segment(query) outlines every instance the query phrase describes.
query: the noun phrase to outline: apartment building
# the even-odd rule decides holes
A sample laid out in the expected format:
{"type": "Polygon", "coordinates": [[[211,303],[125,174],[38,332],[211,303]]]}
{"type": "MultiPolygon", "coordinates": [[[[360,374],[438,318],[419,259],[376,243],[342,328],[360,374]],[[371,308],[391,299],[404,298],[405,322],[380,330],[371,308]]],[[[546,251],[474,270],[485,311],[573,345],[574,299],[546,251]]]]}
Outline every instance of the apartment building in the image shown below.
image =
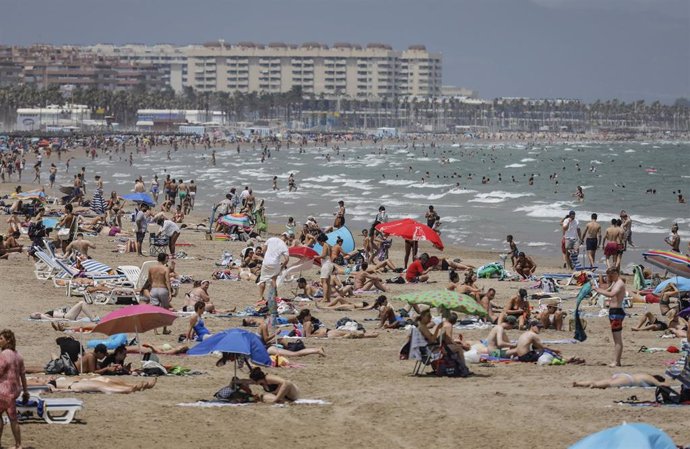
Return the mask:
{"type": "Polygon", "coordinates": [[[298,86],[304,94],[330,97],[347,95],[352,98],[387,98],[399,96],[436,96],[441,94],[442,60],[440,53],[429,53],[424,46],[412,46],[403,51],[397,51],[385,44],[369,44],[365,46],[338,42],[331,47],[314,41],[298,45],[277,42],[266,45],[249,42],[230,44],[219,41],[200,45],[178,46],[163,44],[149,46],[135,44],[119,46],[104,44],[82,47],[82,51],[106,58],[117,58],[124,62],[151,65],[159,69],[165,83],[179,93],[187,86],[202,92],[249,92],[285,93],[298,86]]]}
{"type": "Polygon", "coordinates": [[[5,85],[20,83],[46,88],[50,86],[72,86],[86,89],[91,88],[110,90],[123,90],[143,86],[149,89],[162,89],[166,84],[161,72],[155,65],[140,63],[131,63],[115,57],[103,57],[86,52],[79,47],[59,47],[42,45],[27,47],[4,47],[0,49],[0,66],[4,67],[0,74],[5,85]]]}

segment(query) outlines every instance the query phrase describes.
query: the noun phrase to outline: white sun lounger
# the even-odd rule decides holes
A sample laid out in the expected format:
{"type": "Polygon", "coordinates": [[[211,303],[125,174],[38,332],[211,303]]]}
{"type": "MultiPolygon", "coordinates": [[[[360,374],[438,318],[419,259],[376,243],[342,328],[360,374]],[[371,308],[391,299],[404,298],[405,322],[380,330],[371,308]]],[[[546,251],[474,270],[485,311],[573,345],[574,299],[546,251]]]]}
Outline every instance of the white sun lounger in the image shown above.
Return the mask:
{"type": "Polygon", "coordinates": [[[72,422],[77,412],[83,410],[83,401],[75,398],[58,398],[42,399],[34,396],[30,398],[26,404],[22,404],[21,398],[16,404],[18,414],[26,416],[35,416],[42,419],[49,424],[68,424],[72,422]]]}

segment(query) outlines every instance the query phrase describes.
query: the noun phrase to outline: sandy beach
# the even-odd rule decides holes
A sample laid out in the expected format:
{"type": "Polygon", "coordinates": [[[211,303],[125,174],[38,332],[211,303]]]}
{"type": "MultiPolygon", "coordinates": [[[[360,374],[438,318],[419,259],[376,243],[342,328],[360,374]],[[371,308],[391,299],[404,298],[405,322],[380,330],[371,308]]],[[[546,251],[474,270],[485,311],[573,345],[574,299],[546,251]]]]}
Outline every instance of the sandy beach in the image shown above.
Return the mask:
{"type": "MultiPolygon", "coordinates": [[[[688,443],[683,409],[667,407],[634,407],[615,403],[635,395],[641,400],[653,400],[654,389],[624,389],[592,390],[571,387],[575,380],[606,378],[617,372],[662,374],[668,361],[678,359],[678,354],[637,352],[641,346],[653,347],[680,346],[680,339],[659,339],[660,332],[630,332],[630,328],[646,310],[642,304],[634,306],[625,322],[623,368],[608,368],[613,347],[607,318],[589,317],[585,343],[557,345],[566,356],[585,358],[586,365],[546,366],[518,363],[469,365],[476,376],[466,379],[410,376],[414,362],[398,360],[398,353],[408,334],[406,330],[383,330],[378,338],[354,340],[305,339],[306,347],[324,347],[327,357],[312,356],[289,360],[303,366],[296,368],[269,368],[270,372],[295,382],[306,399],[321,399],[329,404],[276,406],[260,404],[239,407],[205,408],[182,407],[177,404],[209,399],[233,377],[230,365],[217,369],[214,357],[160,356],[164,365],[182,365],[204,374],[182,377],[160,377],[154,389],[125,395],[55,393],[85,401],[77,423],[63,426],[34,422],[21,425],[24,447],[89,448],[200,447],[204,448],[245,447],[258,444],[291,448],[509,447],[518,448],[567,447],[586,435],[623,422],[646,422],[665,430],[677,444],[688,443]]],[[[30,322],[28,314],[73,304],[79,299],[65,297],[65,290],[34,278],[33,263],[23,252],[1,261],[0,302],[3,306],[0,328],[10,328],[16,333],[20,352],[29,366],[44,365],[59,348],[53,342],[61,335],[46,322],[30,322]]],[[[224,249],[238,255],[244,243],[206,240],[204,232],[185,229],[178,240],[191,245],[180,247],[189,257],[177,261],[177,272],[199,280],[209,278],[224,249]]],[[[249,281],[215,281],[208,288],[212,300],[220,309],[253,307],[258,297],[257,287],[249,281]]],[[[146,259],[131,253],[117,254],[115,238],[102,235],[89,239],[97,246],[89,255],[110,266],[139,265],[146,259]]],[[[376,311],[341,312],[317,310],[311,305],[312,313],[330,326],[345,315],[374,331],[376,311]]],[[[502,305],[521,288],[529,288],[534,282],[507,282],[480,279],[478,285],[497,289],[496,303],[502,305]]],[[[443,254],[478,266],[497,259],[497,254],[448,246],[443,254]]],[[[432,272],[430,284],[390,285],[389,298],[416,289],[443,289],[447,281],[447,272],[432,272]]],[[[170,336],[146,334],[141,337],[145,343],[176,345],[178,335],[186,331],[188,318],[177,318],[170,336]]],[[[212,332],[239,326],[242,318],[218,318],[210,316],[205,321],[212,332]]],[[[558,271],[559,260],[542,257],[537,274],[558,271]]],[[[542,339],[571,339],[572,332],[544,330],[542,339]]],[[[487,336],[489,329],[461,331],[466,339],[476,341],[487,336]]],[[[402,240],[395,241],[391,255],[396,264],[402,263],[402,240]]],[[[183,284],[172,305],[179,308],[190,284],[183,284]]],[[[100,317],[118,306],[92,306],[100,317]]],[[[559,292],[564,299],[576,296],[577,287],[559,292]]],[[[200,223],[206,214],[187,216],[187,223],[200,223]]],[[[439,254],[431,246],[421,242],[419,250],[439,254]]],[[[15,184],[1,185],[1,194],[9,193],[15,184]]],[[[569,315],[575,303],[572,299],[563,304],[569,315]]],[[[6,448],[12,438],[6,428],[3,443],[6,448]]],[[[521,331],[511,330],[508,335],[515,340],[521,331]]],[[[317,279],[317,270],[310,270],[309,279],[317,279]]],[[[649,305],[649,310],[658,313],[658,305],[649,305]]],[[[129,354],[129,362],[140,358],[129,354]]],[[[25,191],[36,187],[24,184],[25,191]]]]}

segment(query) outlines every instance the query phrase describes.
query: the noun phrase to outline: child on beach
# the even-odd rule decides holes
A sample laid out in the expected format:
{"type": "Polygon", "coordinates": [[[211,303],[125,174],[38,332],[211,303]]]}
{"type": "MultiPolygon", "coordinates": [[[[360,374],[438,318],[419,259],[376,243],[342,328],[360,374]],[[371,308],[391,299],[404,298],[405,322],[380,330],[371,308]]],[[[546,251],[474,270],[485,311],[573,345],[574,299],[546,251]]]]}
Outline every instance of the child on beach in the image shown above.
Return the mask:
{"type": "Polygon", "coordinates": [[[507,255],[509,255],[511,259],[511,263],[514,269],[517,260],[519,252],[516,244],[512,235],[507,235],[506,240],[509,246],[509,251],[507,255]]]}

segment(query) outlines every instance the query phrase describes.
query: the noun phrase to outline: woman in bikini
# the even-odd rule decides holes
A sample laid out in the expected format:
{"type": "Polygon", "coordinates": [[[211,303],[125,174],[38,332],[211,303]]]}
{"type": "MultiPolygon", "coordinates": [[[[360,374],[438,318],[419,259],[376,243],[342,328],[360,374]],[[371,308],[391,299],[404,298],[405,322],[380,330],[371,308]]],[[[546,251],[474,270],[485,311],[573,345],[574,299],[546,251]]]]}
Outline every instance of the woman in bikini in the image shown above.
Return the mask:
{"type": "Polygon", "coordinates": [[[122,394],[127,394],[152,388],[156,385],[157,378],[152,378],[132,384],[110,377],[103,376],[91,377],[82,379],[71,377],[61,377],[49,376],[47,377],[35,377],[27,379],[28,385],[33,386],[48,386],[51,392],[60,392],[67,391],[89,393],[122,394]]]}

